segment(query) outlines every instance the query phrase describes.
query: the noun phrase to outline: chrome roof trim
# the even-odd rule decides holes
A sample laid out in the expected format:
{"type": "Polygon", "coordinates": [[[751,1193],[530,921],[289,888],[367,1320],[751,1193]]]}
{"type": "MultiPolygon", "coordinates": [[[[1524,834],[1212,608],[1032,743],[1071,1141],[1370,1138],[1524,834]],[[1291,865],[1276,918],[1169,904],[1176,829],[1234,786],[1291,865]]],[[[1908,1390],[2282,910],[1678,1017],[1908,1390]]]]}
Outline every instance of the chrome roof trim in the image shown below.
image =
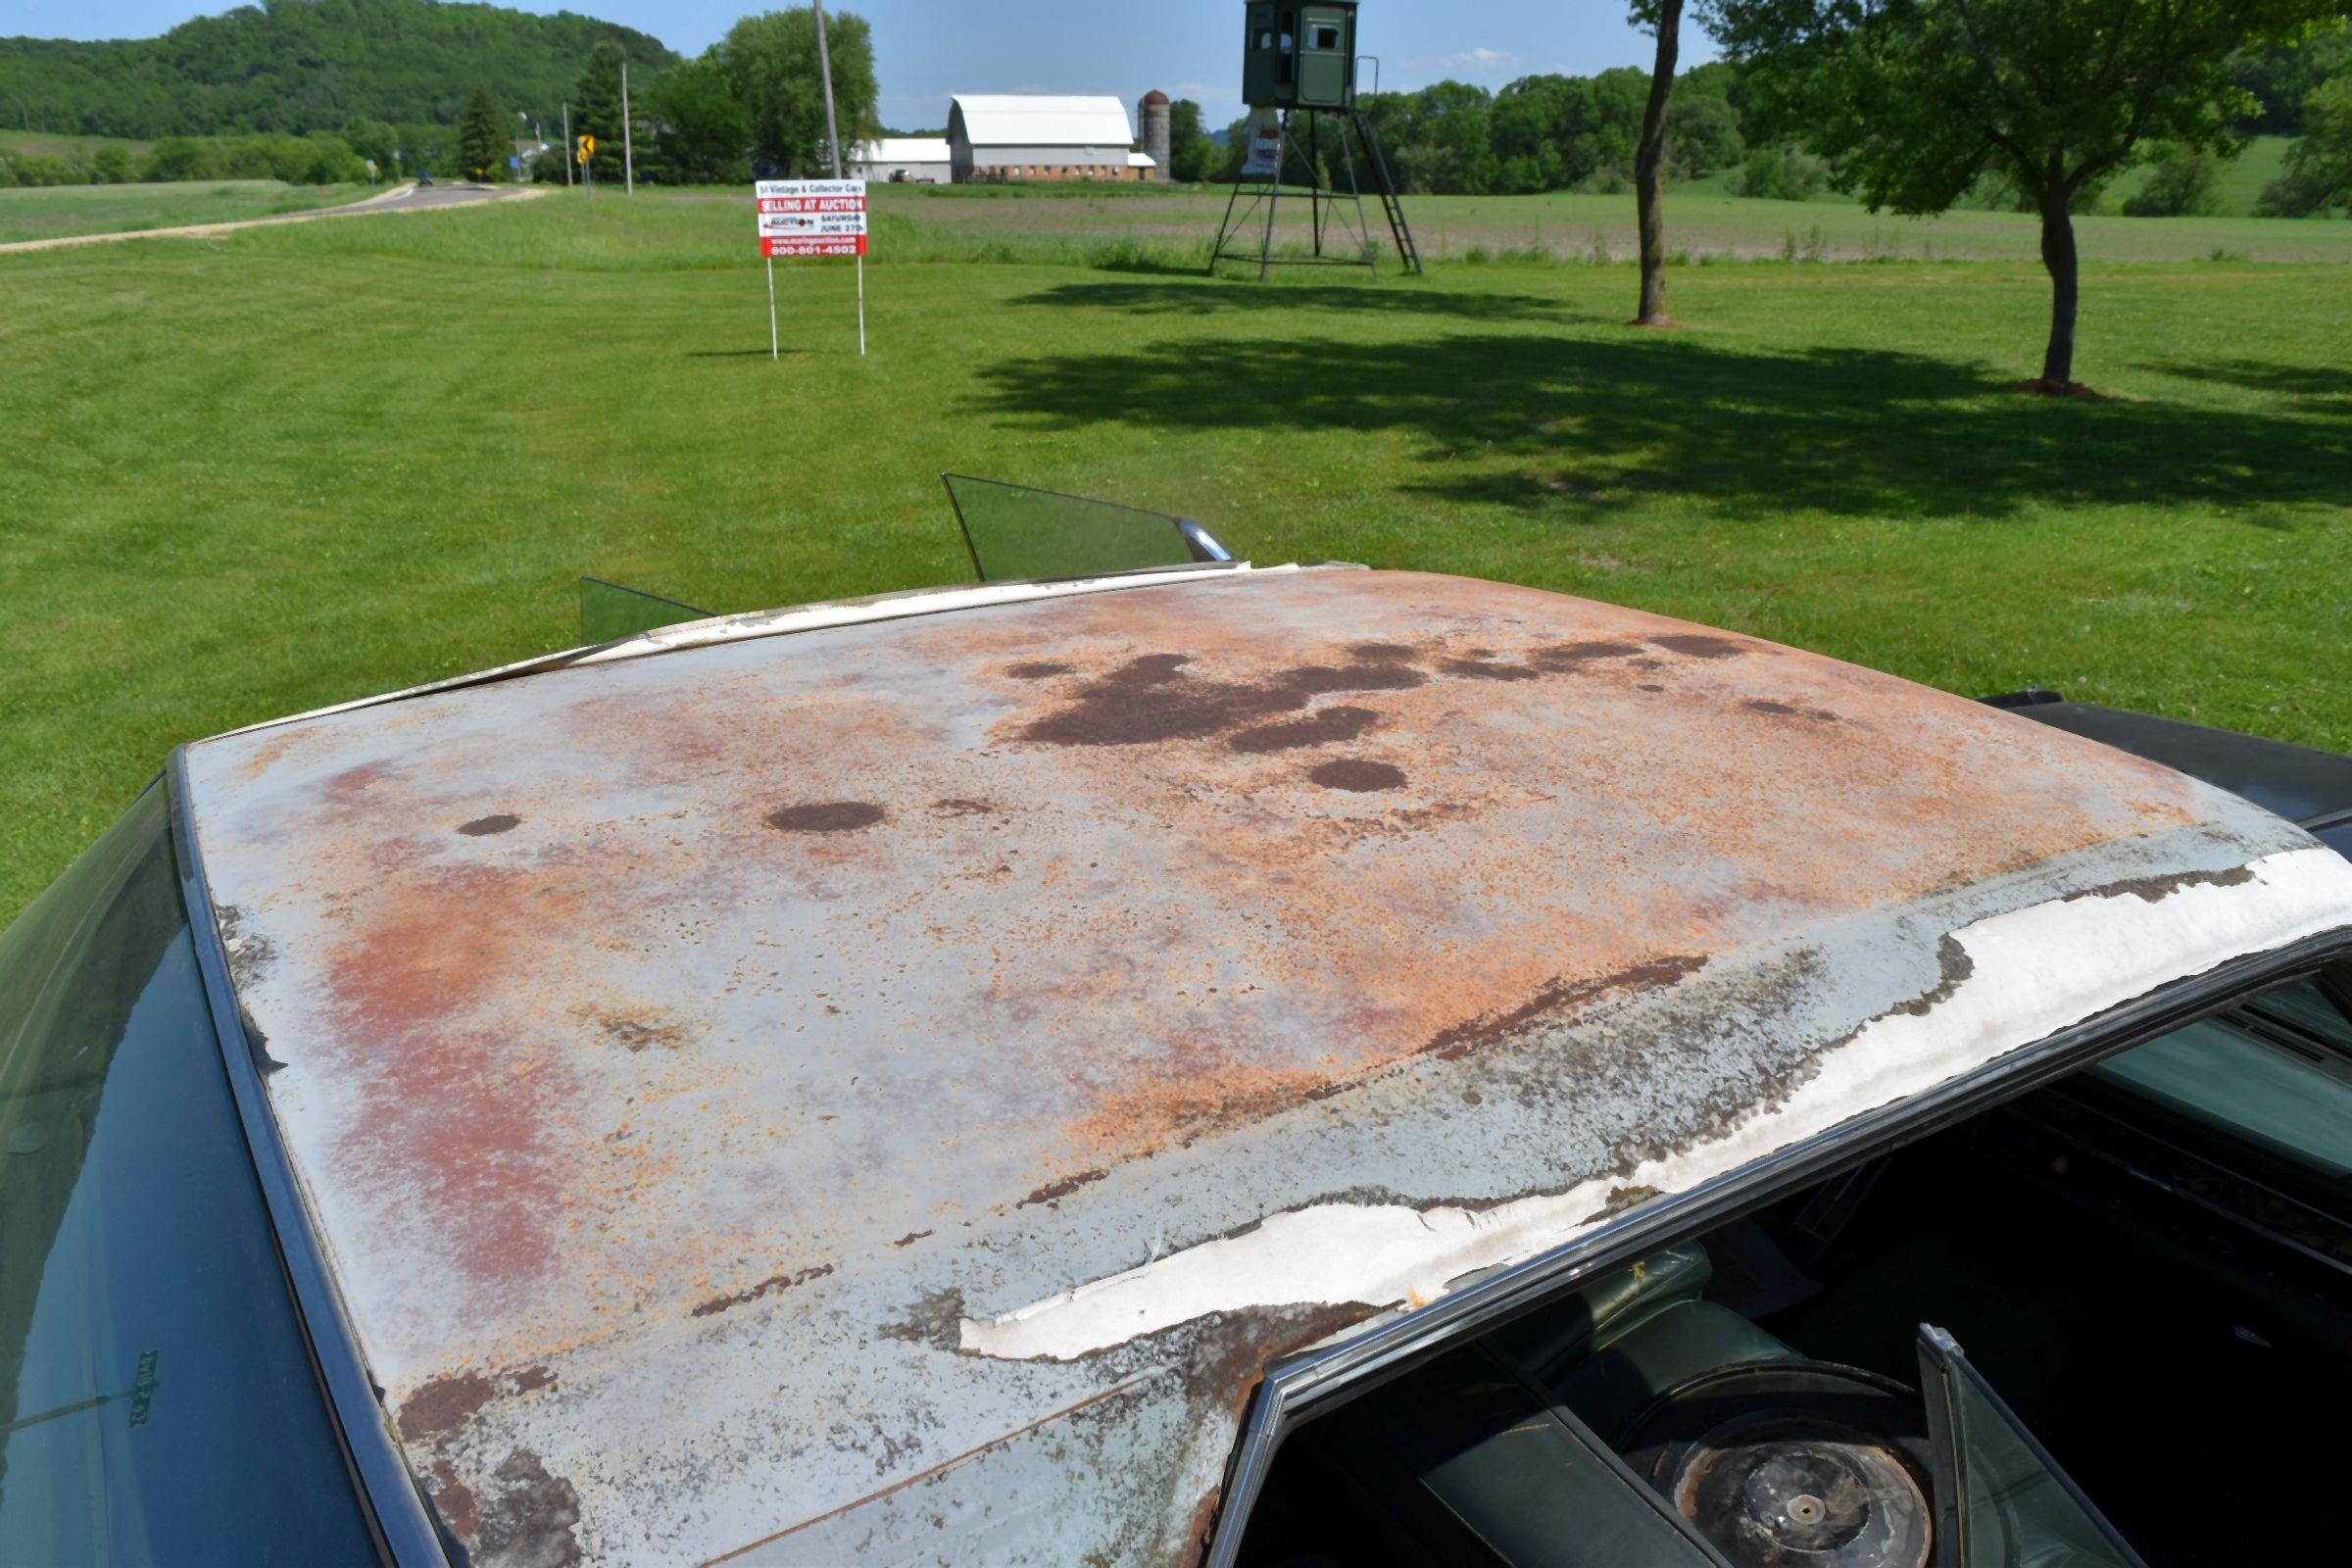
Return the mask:
{"type": "MultiPolygon", "coordinates": [[[[744,640],[786,635],[829,627],[921,616],[988,606],[1030,602],[1248,574],[1287,573],[1311,568],[1293,564],[1264,567],[1228,558],[1177,567],[1152,568],[1064,579],[1028,579],[907,590],[720,615],[660,627],[602,644],[587,645],[252,723],[200,739],[218,740],[352,710],[584,664],[609,662],[744,640]]],[[[1317,564],[1312,568],[1357,569],[1339,563],[1317,564]]]]}

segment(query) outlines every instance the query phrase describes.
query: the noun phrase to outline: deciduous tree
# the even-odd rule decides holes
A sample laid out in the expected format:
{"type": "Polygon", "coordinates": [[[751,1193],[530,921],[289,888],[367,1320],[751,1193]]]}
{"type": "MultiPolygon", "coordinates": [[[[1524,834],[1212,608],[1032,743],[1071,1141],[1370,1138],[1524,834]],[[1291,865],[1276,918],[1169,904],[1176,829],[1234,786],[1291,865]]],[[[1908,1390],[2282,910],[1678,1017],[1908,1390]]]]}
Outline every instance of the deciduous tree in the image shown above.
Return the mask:
{"type": "MultiPolygon", "coordinates": [[[[805,7],[747,17],[736,23],[710,53],[748,115],[753,145],[760,162],[792,176],[820,177],[830,173],[823,88],[812,11],[805,7]]],[[[878,133],[876,85],[870,24],[853,13],[827,14],[827,31],[836,113],[845,152],[878,133]]]]}
{"type": "Polygon", "coordinates": [[[2072,389],[2080,268],[2071,209],[2077,194],[2126,165],[2147,139],[2220,151],[2245,100],[2229,79],[2232,50],[2295,33],[2338,10],[2342,0],[1701,0],[1700,19],[1748,73],[1768,128],[1795,134],[1833,161],[1836,182],[1878,208],[1918,215],[1943,212],[1994,167],[2016,184],[2041,218],[2041,255],[2052,285],[2052,310],[2039,388],[2072,389]]]}
{"type": "Polygon", "coordinates": [[[1634,163],[1640,256],[1640,293],[1635,325],[1671,326],[1666,305],[1664,269],[1666,260],[1661,195],[1668,110],[1677,61],[1684,0],[1634,0],[1633,19],[1648,24],[1655,35],[1655,56],[1634,163]]]}
{"type": "Polygon", "coordinates": [[[2352,208],[2352,74],[2335,77],[2309,93],[2302,101],[2304,135],[2289,151],[2280,175],[2266,186],[2259,204],[2266,214],[2296,217],[2316,215],[2336,208],[2352,208]]]}
{"type": "Polygon", "coordinates": [[[1180,182],[1200,181],[1207,176],[1217,149],[1205,130],[1201,106],[1191,99],[1177,99],[1170,105],[1170,179],[1180,182]]]}
{"type": "Polygon", "coordinates": [[[749,117],[735,96],[727,74],[708,58],[689,62],[661,78],[648,95],[648,110],[659,127],[661,153],[672,178],[684,183],[737,183],[749,178],[748,156],[751,140],[749,117]]]}

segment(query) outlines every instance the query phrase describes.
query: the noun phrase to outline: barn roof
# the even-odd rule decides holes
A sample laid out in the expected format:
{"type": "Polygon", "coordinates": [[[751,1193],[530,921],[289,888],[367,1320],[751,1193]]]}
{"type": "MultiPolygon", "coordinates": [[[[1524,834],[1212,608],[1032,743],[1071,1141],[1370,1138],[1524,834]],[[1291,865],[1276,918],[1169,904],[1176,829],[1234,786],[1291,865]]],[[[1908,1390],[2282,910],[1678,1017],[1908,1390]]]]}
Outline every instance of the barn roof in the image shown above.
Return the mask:
{"type": "Polygon", "coordinates": [[[2213,964],[2346,923],[2352,867],[2286,823],[2182,776],[2003,712],[1778,645],[1522,586],[1334,568],[1208,573],[1076,593],[1009,585],[666,630],[590,662],[259,727],[188,749],[185,801],[275,1115],[350,1320],[414,1470],[476,1563],[530,1560],[1169,1561],[1187,1555],[1262,1364],[1573,1242],[1634,1195],[1681,1193],[2213,964]]]}
{"type": "Polygon", "coordinates": [[[1123,101],[1113,96],[964,95],[952,98],[952,118],[959,118],[967,139],[975,146],[1030,146],[1127,147],[1135,138],[1123,101]]]}
{"type": "Polygon", "coordinates": [[[949,142],[944,138],[886,137],[858,145],[854,149],[852,161],[860,164],[948,164],[952,156],[949,142]]]}

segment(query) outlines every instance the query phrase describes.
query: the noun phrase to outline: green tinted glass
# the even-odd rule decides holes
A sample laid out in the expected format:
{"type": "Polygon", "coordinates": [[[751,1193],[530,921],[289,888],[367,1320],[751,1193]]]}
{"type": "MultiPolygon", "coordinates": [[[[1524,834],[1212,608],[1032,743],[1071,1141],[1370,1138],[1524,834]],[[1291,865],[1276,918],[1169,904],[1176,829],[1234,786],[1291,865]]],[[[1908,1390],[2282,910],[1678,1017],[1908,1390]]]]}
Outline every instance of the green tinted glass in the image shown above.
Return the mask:
{"type": "Polygon", "coordinates": [[[1935,1456],[1938,1530],[1936,1562],[1949,1568],[2144,1568],[2144,1564],[1984,1381],[1946,1333],[1923,1324],[1917,1346],[1935,1456]]]}
{"type": "Polygon", "coordinates": [[[373,1547],[289,1298],[199,976],[159,784],[0,937],[0,1564],[335,1564],[374,1561],[373,1547]]]}
{"type": "Polygon", "coordinates": [[[960,475],[943,475],[968,543],[978,576],[984,581],[1073,577],[1228,560],[1225,551],[1200,526],[1178,517],[1101,501],[960,475]]]}
{"type": "Polygon", "coordinates": [[[2335,1184],[2352,1182],[2352,1026],[2315,983],[2305,981],[2269,991],[2236,1013],[2201,1021],[2102,1061],[2090,1070],[2093,1077],[2335,1184]]]}
{"type": "Polygon", "coordinates": [[[580,603],[580,633],[582,646],[591,646],[627,637],[663,626],[710,617],[711,612],[666,598],[599,579],[584,577],[579,579],[580,603]]]}

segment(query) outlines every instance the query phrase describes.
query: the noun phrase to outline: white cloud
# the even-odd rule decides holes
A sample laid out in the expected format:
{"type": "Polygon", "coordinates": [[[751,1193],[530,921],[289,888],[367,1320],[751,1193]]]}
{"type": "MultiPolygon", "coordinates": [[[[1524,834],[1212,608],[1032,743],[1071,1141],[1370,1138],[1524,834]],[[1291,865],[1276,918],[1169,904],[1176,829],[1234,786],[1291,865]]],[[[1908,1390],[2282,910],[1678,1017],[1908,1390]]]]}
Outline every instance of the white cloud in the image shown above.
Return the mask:
{"type": "Polygon", "coordinates": [[[1437,69],[1490,73],[1515,64],[1519,57],[1510,52],[1481,46],[1437,58],[1432,63],[1437,69]]]}

